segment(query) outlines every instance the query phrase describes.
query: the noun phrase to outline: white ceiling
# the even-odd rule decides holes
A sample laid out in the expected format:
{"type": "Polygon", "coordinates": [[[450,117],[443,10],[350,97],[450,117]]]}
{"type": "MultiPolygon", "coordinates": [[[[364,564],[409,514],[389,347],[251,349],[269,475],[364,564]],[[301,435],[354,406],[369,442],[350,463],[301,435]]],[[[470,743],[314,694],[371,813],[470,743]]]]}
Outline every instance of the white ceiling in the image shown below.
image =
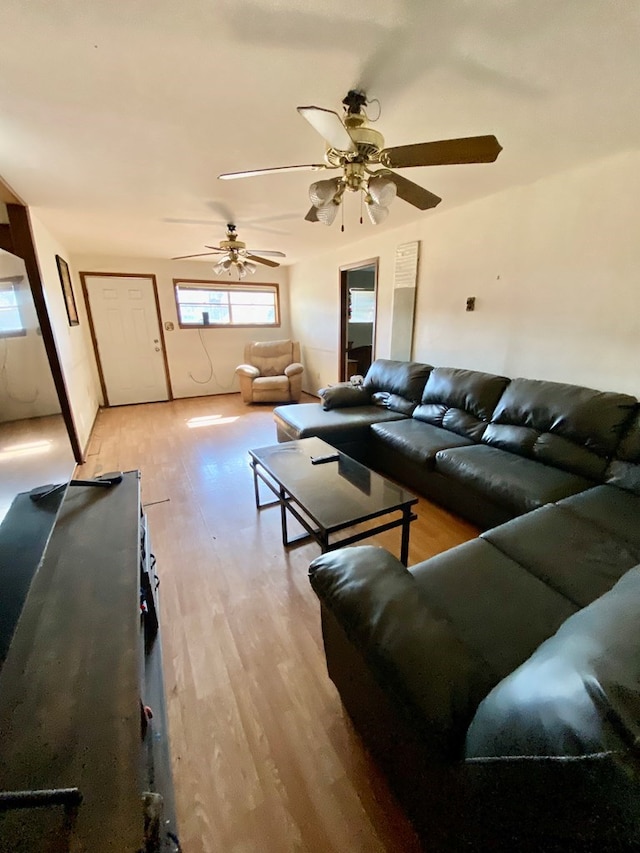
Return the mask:
{"type": "Polygon", "coordinates": [[[228,182],[216,180],[220,172],[321,161],[323,141],[297,113],[296,106],[313,104],[341,111],[341,100],[349,88],[362,88],[382,105],[378,127],[389,145],[494,133],[505,148],[494,164],[404,169],[401,173],[444,198],[437,210],[421,212],[397,199],[382,230],[439,214],[451,206],[621,151],[640,147],[640,2],[632,0],[204,0],[4,0],[0,6],[0,175],[37,213],[70,251],[166,258],[204,250],[203,244],[223,239],[224,223],[231,217],[250,247],[285,251],[288,263],[368,235],[375,226],[360,223],[357,196],[346,197],[344,235],[337,220],[332,227],[304,222],[312,173],[281,174],[228,182]]]}

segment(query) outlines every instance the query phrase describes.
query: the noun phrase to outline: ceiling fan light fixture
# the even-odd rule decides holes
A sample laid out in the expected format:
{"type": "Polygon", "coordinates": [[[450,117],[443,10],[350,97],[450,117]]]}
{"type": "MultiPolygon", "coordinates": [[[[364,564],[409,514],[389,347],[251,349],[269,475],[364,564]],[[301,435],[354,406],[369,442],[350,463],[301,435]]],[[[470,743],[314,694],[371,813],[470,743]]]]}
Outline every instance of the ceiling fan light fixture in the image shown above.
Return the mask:
{"type": "Polygon", "coordinates": [[[309,197],[312,204],[317,208],[321,208],[332,203],[339,187],[339,182],[336,178],[314,182],[309,188],[309,197]]]}
{"type": "Polygon", "coordinates": [[[371,222],[375,225],[381,224],[387,217],[389,213],[389,208],[379,204],[372,200],[365,199],[367,213],[371,222]]]}
{"type": "Polygon", "coordinates": [[[387,208],[393,201],[396,197],[397,193],[397,187],[392,179],[384,175],[375,175],[369,179],[368,186],[368,193],[375,204],[387,208]]]}
{"type": "Polygon", "coordinates": [[[339,203],[332,201],[328,204],[317,208],[317,220],[328,226],[330,226],[334,221],[338,211],[339,203]]]}
{"type": "Polygon", "coordinates": [[[245,261],[243,265],[244,269],[249,273],[251,274],[255,274],[257,267],[257,265],[250,261],[245,261]]]}

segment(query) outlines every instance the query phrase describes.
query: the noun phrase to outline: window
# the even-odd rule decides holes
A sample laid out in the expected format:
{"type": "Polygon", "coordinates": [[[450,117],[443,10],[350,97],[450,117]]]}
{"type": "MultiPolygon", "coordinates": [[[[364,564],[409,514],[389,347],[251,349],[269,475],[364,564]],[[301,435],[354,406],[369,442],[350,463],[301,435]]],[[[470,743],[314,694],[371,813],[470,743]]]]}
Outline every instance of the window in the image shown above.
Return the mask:
{"type": "Polygon", "coordinates": [[[349,322],[354,323],[373,323],[375,318],[375,301],[376,295],[375,290],[365,290],[354,288],[349,289],[350,311],[349,322]]]}
{"type": "Polygon", "coordinates": [[[278,284],[231,285],[202,281],[174,280],[177,307],[180,328],[189,328],[213,326],[219,327],[240,326],[280,326],[278,284]]]}
{"type": "Polygon", "coordinates": [[[19,308],[17,285],[21,278],[22,277],[0,280],[0,337],[6,337],[21,336],[26,334],[26,330],[23,324],[19,308]]]}

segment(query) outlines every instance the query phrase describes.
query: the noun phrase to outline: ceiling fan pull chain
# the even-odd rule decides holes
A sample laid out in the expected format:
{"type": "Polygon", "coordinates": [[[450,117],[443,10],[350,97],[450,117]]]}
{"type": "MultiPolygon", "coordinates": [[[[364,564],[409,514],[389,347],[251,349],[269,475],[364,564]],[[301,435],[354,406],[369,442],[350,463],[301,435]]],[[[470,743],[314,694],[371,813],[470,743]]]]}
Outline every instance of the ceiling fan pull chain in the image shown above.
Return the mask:
{"type": "Polygon", "coordinates": [[[341,220],[342,218],[341,227],[341,232],[344,232],[345,229],[344,224],[344,204],[341,204],[341,220]]]}
{"type": "Polygon", "coordinates": [[[363,195],[361,191],[360,193],[360,223],[362,226],[363,222],[363,195]]]}

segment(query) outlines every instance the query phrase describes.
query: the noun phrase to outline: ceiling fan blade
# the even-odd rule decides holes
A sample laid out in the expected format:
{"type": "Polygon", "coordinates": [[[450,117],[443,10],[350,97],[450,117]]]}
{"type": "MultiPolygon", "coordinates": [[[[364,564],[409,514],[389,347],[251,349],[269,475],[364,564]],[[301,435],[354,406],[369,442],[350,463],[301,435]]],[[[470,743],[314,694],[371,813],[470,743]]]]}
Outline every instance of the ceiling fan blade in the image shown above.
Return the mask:
{"type": "Polygon", "coordinates": [[[356,152],[357,149],[339,115],[334,111],[314,106],[297,107],[298,111],[324,139],[330,147],[341,151],[356,152]]]}
{"type": "Polygon", "coordinates": [[[304,218],[306,221],[313,222],[318,222],[317,212],[317,208],[314,206],[312,206],[307,213],[304,218]]]}
{"type": "Polygon", "coordinates": [[[442,199],[434,194],[415,183],[397,174],[391,172],[384,175],[388,177],[395,183],[397,190],[397,195],[405,201],[421,210],[424,210],[436,207],[440,203],[442,199]]]}
{"type": "Polygon", "coordinates": [[[384,149],[380,154],[380,163],[390,168],[399,168],[416,166],[445,165],[472,163],[494,162],[502,149],[496,137],[492,135],[482,136],[420,143],[384,149]]]}
{"type": "Polygon", "coordinates": [[[216,253],[214,252],[208,252],[206,253],[200,253],[184,256],[180,256],[171,258],[171,260],[175,260],[186,259],[211,255],[216,253]]]}
{"type": "Polygon", "coordinates": [[[262,258],[252,254],[247,254],[245,257],[249,260],[255,262],[271,267],[278,267],[281,265],[274,261],[269,260],[265,258],[262,258]]]}
{"type": "Polygon", "coordinates": [[[285,253],[280,251],[264,250],[246,249],[247,253],[250,254],[270,256],[277,257],[286,257],[285,253]]]}
{"type": "Polygon", "coordinates": [[[277,167],[220,174],[218,178],[224,180],[230,180],[276,173],[281,173],[301,171],[318,171],[330,168],[338,168],[336,167],[331,167],[325,164],[309,164],[305,165],[301,165],[277,167]]]}

